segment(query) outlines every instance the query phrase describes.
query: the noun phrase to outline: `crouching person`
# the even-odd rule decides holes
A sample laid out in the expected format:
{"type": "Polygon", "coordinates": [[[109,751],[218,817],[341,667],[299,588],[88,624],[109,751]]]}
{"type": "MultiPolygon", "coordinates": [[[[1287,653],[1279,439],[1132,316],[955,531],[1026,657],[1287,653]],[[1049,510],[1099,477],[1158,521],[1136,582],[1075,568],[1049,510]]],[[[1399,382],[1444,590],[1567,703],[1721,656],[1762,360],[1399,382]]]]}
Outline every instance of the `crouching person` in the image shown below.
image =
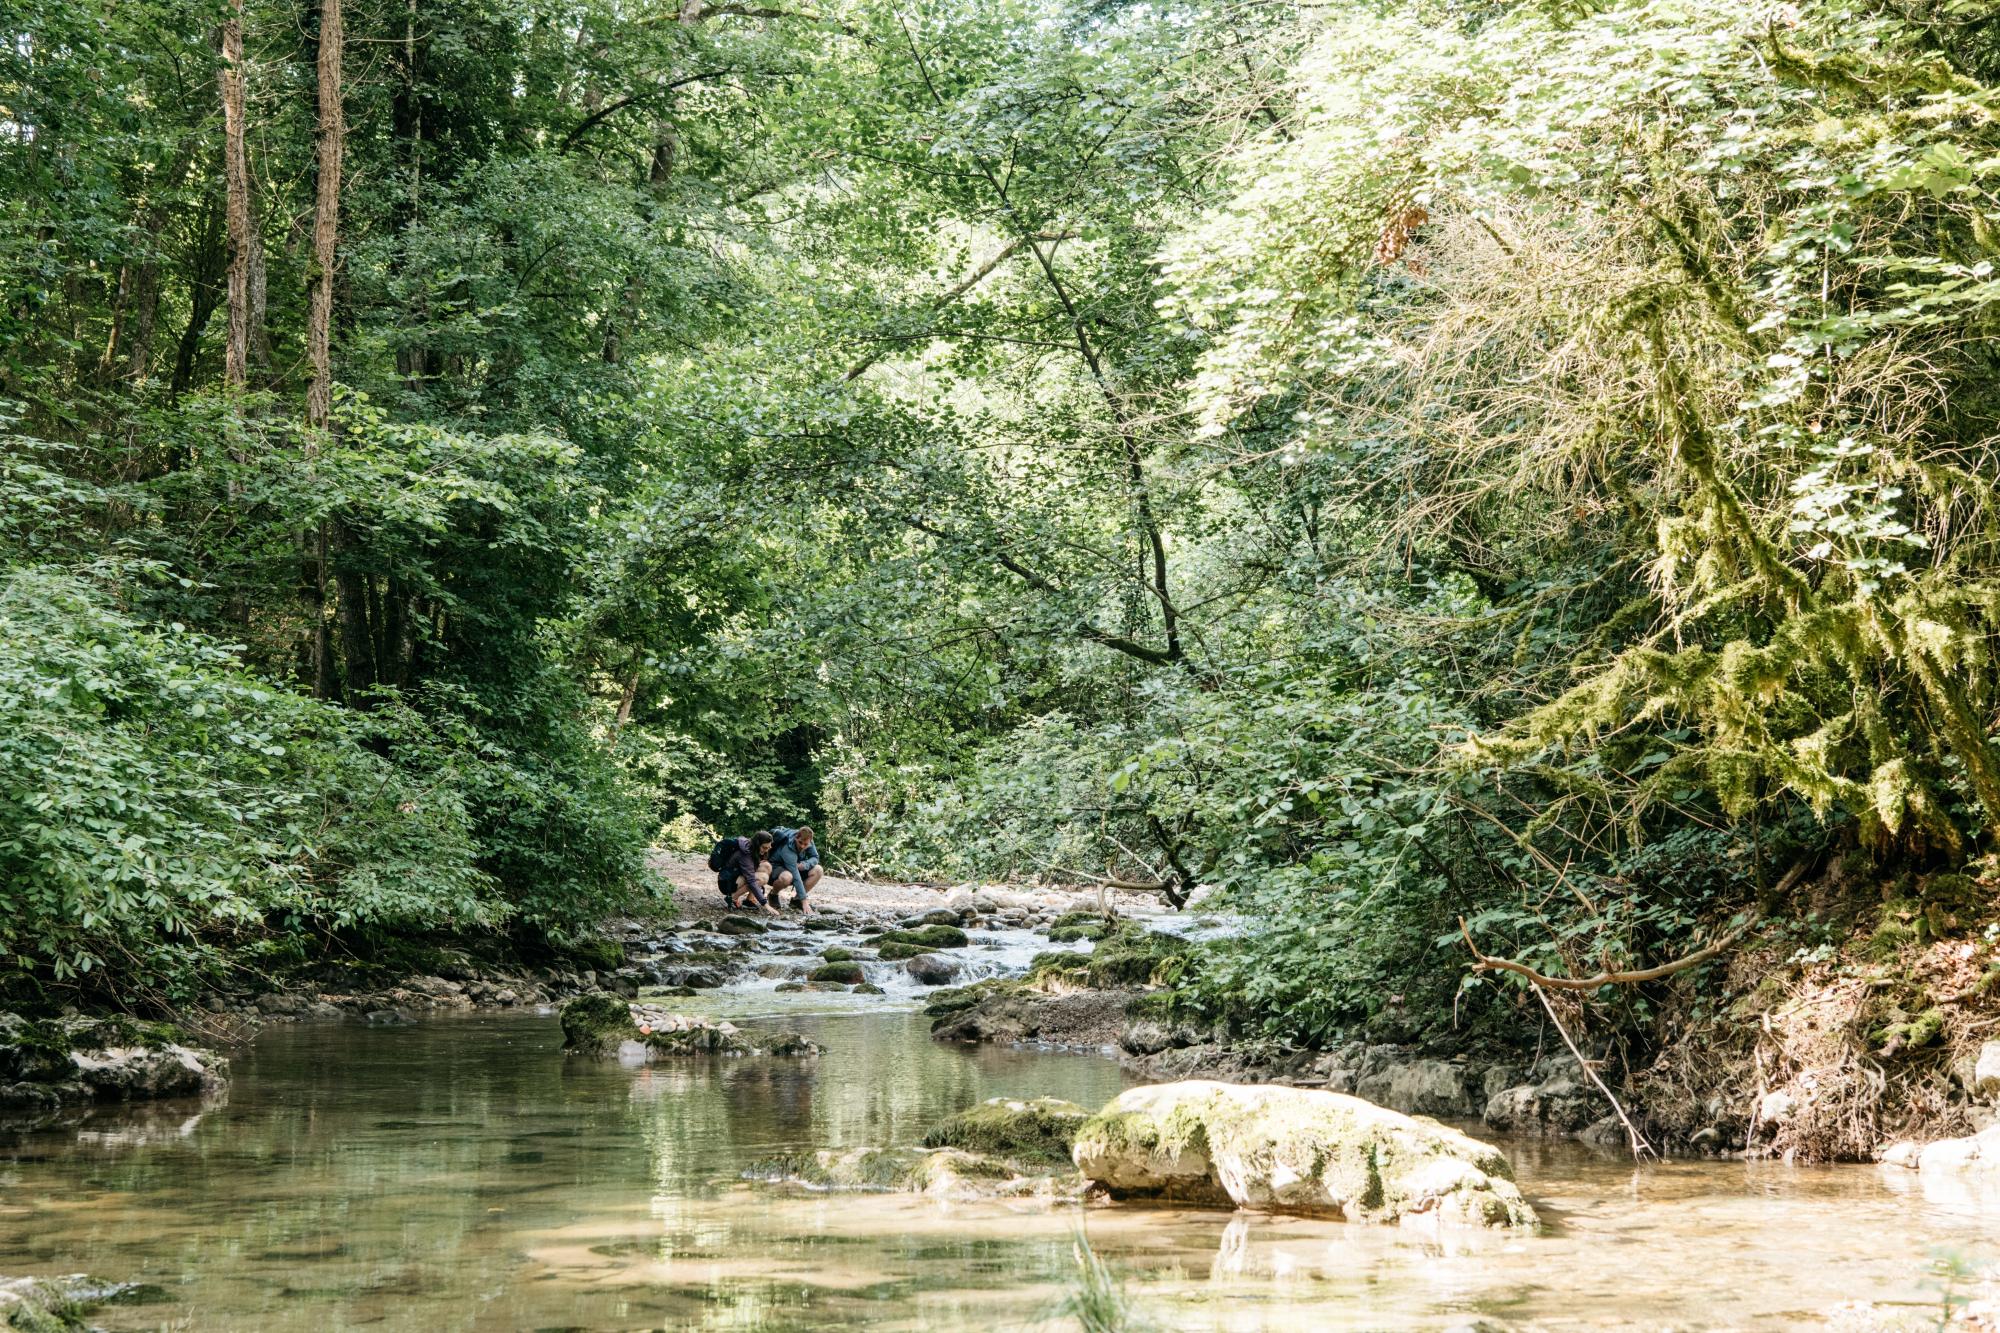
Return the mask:
{"type": "Polygon", "coordinates": [[[813,831],[810,827],[802,826],[795,829],[779,828],[771,830],[774,841],[771,858],[770,898],[775,904],[787,890],[792,894],[792,905],[808,915],[814,911],[808,897],[823,877],[823,873],[813,831]]]}
{"type": "Polygon", "coordinates": [[[741,909],[753,902],[766,913],[776,914],[776,893],[766,893],[771,869],[769,861],[775,841],[771,832],[759,830],[748,836],[723,839],[718,843],[709,860],[710,867],[717,872],[719,889],[731,907],[741,909]]]}

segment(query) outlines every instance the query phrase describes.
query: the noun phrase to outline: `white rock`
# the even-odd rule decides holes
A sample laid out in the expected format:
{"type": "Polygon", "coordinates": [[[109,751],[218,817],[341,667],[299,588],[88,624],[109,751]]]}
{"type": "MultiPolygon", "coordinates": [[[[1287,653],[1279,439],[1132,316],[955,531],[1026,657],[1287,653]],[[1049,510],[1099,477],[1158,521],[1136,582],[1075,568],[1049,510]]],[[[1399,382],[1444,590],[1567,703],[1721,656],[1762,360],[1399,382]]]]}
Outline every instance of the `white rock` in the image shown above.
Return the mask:
{"type": "Polygon", "coordinates": [[[1970,1136],[1937,1141],[1924,1146],[1919,1156],[1918,1167],[1921,1174],[1946,1173],[2000,1175],[2000,1125],[1970,1136]]]}
{"type": "Polygon", "coordinates": [[[2000,1094],[2000,1041],[1986,1041],[1980,1048],[1976,1060],[1971,1090],[1975,1097],[1989,1098],[2000,1094]]]}
{"type": "Polygon", "coordinates": [[[1191,1080],[1127,1090],[1079,1130],[1072,1153],[1081,1172],[1113,1193],[1286,1212],[1335,1215],[1354,1221],[1449,1223],[1479,1227],[1535,1226],[1536,1216],[1513,1183],[1507,1163],[1498,1150],[1428,1119],[1410,1117],[1356,1097],[1313,1089],[1191,1080]]]}
{"type": "Polygon", "coordinates": [[[1880,1151],[1877,1159],[1880,1165],[1913,1170],[1918,1168],[1922,1149],[1920,1145],[1909,1139],[1889,1144],[1880,1151]]]}

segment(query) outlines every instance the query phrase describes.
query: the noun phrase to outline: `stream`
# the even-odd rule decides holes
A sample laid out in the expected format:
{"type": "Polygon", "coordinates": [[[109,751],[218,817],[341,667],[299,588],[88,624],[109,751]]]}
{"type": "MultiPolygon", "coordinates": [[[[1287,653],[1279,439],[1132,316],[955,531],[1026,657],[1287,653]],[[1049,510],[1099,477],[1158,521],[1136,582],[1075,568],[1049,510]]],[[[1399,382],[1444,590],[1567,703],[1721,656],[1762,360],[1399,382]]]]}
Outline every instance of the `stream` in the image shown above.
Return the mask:
{"type": "Polygon", "coordinates": [[[989,1096],[1048,1094],[1098,1106],[1126,1085],[1121,1069],[1103,1053],[946,1047],[928,1038],[928,1021],[894,996],[780,993],[764,978],[679,1003],[744,1025],[801,1030],[826,1047],[819,1060],[705,1060],[641,1069],[562,1057],[556,1019],[547,1013],[474,1014],[391,1027],[304,1023],[274,1028],[234,1057],[231,1089],[220,1103],[100,1114],[78,1128],[0,1135],[0,1275],[78,1272],[141,1286],[92,1317],[103,1329],[301,1330],[1029,1328],[1047,1326],[1075,1271],[1081,1237],[1112,1267],[1152,1328],[1441,1329],[1488,1317],[1509,1328],[1787,1328],[1818,1322],[1845,1302],[1898,1302],[1915,1315],[1940,1299],[1928,1269],[1941,1252],[1990,1262],[1991,1215],[1870,1167],[1802,1168],[1705,1160],[1645,1167],[1574,1145],[1507,1144],[1523,1187],[1548,1224],[1540,1236],[1469,1236],[1448,1241],[1336,1222],[1164,1209],[949,1203],[907,1196],[793,1194],[743,1182],[745,1168],[775,1154],[832,1146],[913,1143],[942,1116],[989,1096]]]}

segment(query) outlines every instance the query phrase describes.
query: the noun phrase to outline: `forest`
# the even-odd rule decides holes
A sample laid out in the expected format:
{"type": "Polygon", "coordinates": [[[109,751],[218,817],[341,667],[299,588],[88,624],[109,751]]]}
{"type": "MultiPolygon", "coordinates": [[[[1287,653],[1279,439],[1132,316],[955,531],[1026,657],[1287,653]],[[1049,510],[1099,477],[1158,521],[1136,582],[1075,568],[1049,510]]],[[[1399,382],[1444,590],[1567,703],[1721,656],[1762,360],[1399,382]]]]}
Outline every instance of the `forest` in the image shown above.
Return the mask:
{"type": "MultiPolygon", "coordinates": [[[[1742,958],[1791,987],[1873,968],[1883,983],[1828,1066],[1844,1087],[1880,1070],[1920,1117],[2000,996],[1993,939],[2000,825],[2000,16],[1979,0],[1198,0],[775,0],[16,0],[0,68],[0,1008],[171,1016],[318,958],[484,935],[528,951],[584,950],[607,917],[672,910],[652,852],[811,819],[843,874],[931,884],[1036,882],[1231,907],[1246,925],[1185,957],[1174,1003],[1246,1041],[1317,1050],[1364,1031],[1470,1040],[1558,1017],[1632,1088],[1691,1076],[1661,1053],[1740,1038],[1742,958]]],[[[1796,1146],[1852,1156],[1850,1097],[1796,1146]]]]}

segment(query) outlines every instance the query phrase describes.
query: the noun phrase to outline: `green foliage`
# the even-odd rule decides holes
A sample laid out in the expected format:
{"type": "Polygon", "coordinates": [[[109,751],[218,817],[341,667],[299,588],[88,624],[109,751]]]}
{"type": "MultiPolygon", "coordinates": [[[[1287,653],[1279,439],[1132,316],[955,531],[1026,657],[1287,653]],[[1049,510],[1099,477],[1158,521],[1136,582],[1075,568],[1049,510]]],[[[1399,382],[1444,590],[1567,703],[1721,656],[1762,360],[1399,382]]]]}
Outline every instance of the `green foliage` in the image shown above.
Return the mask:
{"type": "MultiPolygon", "coordinates": [[[[1782,24],[1696,0],[1388,6],[1113,8],[1054,0],[777,10],[690,6],[673,22],[587,2],[558,21],[531,6],[443,4],[414,32],[394,13],[354,14],[346,99],[351,170],[340,219],[334,430],[302,424],[305,253],[290,229],[312,209],[315,74],[292,9],[244,6],[262,291],[244,391],[219,384],[227,298],[210,14],[155,0],[110,13],[50,0],[13,17],[0,50],[0,394],[0,550],[16,640],[0,648],[16,763],[0,825],[16,974],[31,985],[312,956],[314,932],[505,926],[561,944],[652,893],[646,843],[813,818],[832,859],[892,876],[1202,887],[1249,927],[1186,951],[1107,934],[1091,966],[1249,1034],[1313,1044],[1370,1022],[1420,1027],[1505,1012],[1507,979],[1468,979],[1463,938],[1557,973],[1660,961],[1763,901],[1787,866],[1845,844],[1924,870],[1959,862],[2000,825],[1995,551],[1996,25],[1959,5],[1796,4],[1782,24]]],[[[1883,926],[1882,951],[1959,928],[1948,884],[1883,926]]],[[[1599,997],[1643,1032],[1651,996],[1599,997]]]]}
{"type": "Polygon", "coordinates": [[[491,879],[478,868],[469,815],[452,780],[459,758],[399,705],[358,716],[270,687],[244,672],[230,648],[178,625],[150,626],[112,608],[92,586],[54,571],[15,567],[0,578],[0,735],[8,780],[0,789],[0,875],[8,908],[0,925],[8,992],[120,983],[149,987],[179,1002],[219,964],[215,946],[277,930],[476,926],[504,916],[491,879]]]}

